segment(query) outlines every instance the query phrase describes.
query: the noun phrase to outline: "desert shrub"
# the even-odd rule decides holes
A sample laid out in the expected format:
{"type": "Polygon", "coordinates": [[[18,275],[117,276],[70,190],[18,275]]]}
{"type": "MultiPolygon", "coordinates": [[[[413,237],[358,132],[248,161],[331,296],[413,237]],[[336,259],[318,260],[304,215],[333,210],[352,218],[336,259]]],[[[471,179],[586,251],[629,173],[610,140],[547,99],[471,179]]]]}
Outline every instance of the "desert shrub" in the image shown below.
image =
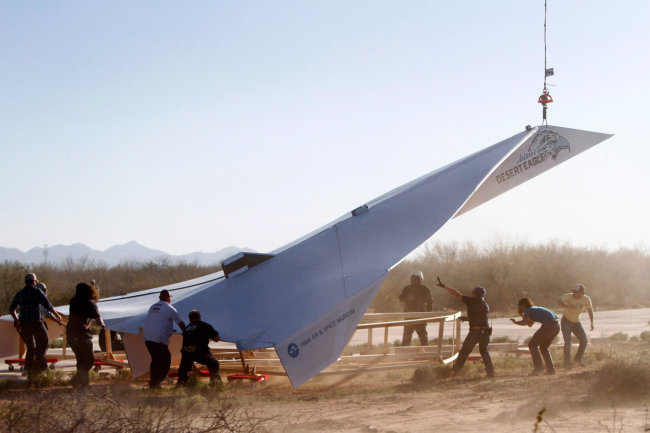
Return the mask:
{"type": "Polygon", "coordinates": [[[196,263],[178,262],[171,262],[167,257],[145,263],[135,262],[124,262],[116,266],[110,267],[102,263],[87,259],[67,260],[60,264],[34,264],[28,265],[17,262],[6,261],[0,264],[0,309],[6,311],[15,293],[24,286],[24,275],[29,272],[36,273],[40,281],[46,283],[49,289],[48,296],[53,305],[67,305],[74,292],[77,282],[95,280],[100,288],[100,294],[101,298],[157,287],[188,280],[218,271],[220,268],[216,266],[201,266],[196,263]]]}
{"type": "Polygon", "coordinates": [[[119,379],[130,379],[131,377],[131,370],[128,368],[124,368],[122,369],[117,369],[115,372],[114,378],[119,379]]]}
{"type": "Polygon", "coordinates": [[[589,345],[584,357],[585,362],[592,363],[602,361],[611,358],[611,353],[608,347],[600,345],[589,345]]]}
{"type": "MultiPolygon", "coordinates": [[[[559,333],[557,336],[555,336],[552,342],[552,345],[560,344],[561,338],[559,333]]],[[[524,339],[523,345],[527,346],[532,338],[532,335],[524,339]]]]}
{"type": "Polygon", "coordinates": [[[480,285],[487,289],[487,301],[493,312],[510,313],[515,311],[518,298],[529,295],[537,305],[555,307],[557,298],[568,291],[577,282],[585,284],[598,309],[636,308],[650,305],[650,292],[645,289],[650,278],[650,254],[645,250],[624,248],[614,251],[592,248],[576,247],[555,242],[537,245],[500,241],[481,247],[470,243],[429,243],[417,257],[404,261],[391,270],[371,306],[379,312],[400,311],[404,308],[397,298],[408,281],[411,271],[420,269],[424,274],[424,284],[432,291],[434,311],[439,311],[445,308],[464,310],[464,305],[435,286],[435,277],[439,274],[446,283],[464,293],[469,293],[473,287],[480,285]],[[611,291],[609,287],[620,287],[618,291],[611,291]]]}
{"type": "Polygon", "coordinates": [[[619,342],[623,342],[627,341],[629,337],[628,334],[623,333],[621,332],[617,332],[608,337],[610,340],[619,342]]]}
{"type": "Polygon", "coordinates": [[[69,384],[69,377],[63,370],[55,369],[47,369],[31,377],[29,382],[30,382],[32,386],[39,388],[49,387],[54,386],[63,386],[69,384]]]}
{"type": "Polygon", "coordinates": [[[49,347],[52,348],[62,348],[63,346],[63,339],[64,338],[60,337],[49,341],[49,347]]]}
{"type": "Polygon", "coordinates": [[[427,366],[416,368],[413,375],[412,381],[415,383],[429,383],[439,379],[443,379],[451,376],[452,372],[451,367],[443,366],[439,366],[427,365],[427,366]]]}
{"type": "MultiPolygon", "coordinates": [[[[454,338],[450,337],[446,338],[443,338],[442,343],[445,345],[450,345],[454,343],[454,338]]],[[[432,340],[429,341],[429,345],[437,345],[438,343],[438,339],[437,337],[432,340]]],[[[414,338],[413,342],[417,341],[414,338]]]]}
{"type": "Polygon", "coordinates": [[[650,331],[643,331],[639,336],[640,340],[644,341],[645,342],[650,342],[650,331]]]}
{"type": "Polygon", "coordinates": [[[519,339],[515,339],[509,336],[502,336],[498,337],[495,337],[491,338],[491,343],[517,343],[519,339]]]}
{"type": "Polygon", "coordinates": [[[631,359],[613,359],[607,362],[596,371],[597,379],[594,385],[594,390],[599,393],[605,393],[606,395],[626,398],[631,397],[645,397],[650,396],[650,362],[647,357],[643,356],[631,359]]]}
{"type": "Polygon", "coordinates": [[[268,420],[249,413],[245,405],[231,396],[224,398],[207,399],[200,396],[169,395],[152,397],[130,391],[122,394],[114,395],[109,392],[99,393],[59,393],[55,395],[42,393],[23,392],[9,400],[0,401],[0,431],[9,433],[18,432],[43,433],[62,432],[147,433],[176,432],[180,433],[239,432],[248,433],[264,431],[263,424],[268,420]]]}
{"type": "Polygon", "coordinates": [[[506,357],[500,358],[494,357],[493,360],[494,365],[497,372],[504,371],[510,373],[523,373],[529,371],[531,364],[530,357],[504,356],[506,357]]]}

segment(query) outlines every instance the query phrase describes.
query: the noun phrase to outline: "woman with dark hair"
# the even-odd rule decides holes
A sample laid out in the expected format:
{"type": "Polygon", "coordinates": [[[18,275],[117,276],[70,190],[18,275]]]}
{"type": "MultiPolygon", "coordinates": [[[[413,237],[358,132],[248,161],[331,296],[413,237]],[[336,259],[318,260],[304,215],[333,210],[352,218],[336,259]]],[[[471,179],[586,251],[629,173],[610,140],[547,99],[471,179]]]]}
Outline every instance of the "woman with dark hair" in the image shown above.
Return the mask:
{"type": "Polygon", "coordinates": [[[555,374],[554,364],[549,348],[553,340],[560,331],[559,318],[552,310],[543,307],[535,306],[533,302],[529,297],[521,298],[518,302],[518,313],[523,319],[519,321],[513,319],[509,319],[514,323],[521,326],[532,326],[535,322],[539,322],[543,325],[534,333],[529,343],[529,348],[534,367],[530,375],[540,375],[544,370],[544,363],[546,366],[546,374],[555,374]]]}
{"type": "Polygon", "coordinates": [[[76,388],[84,388],[89,386],[89,371],[94,365],[92,337],[90,330],[90,321],[94,319],[96,323],[103,328],[105,327],[104,323],[99,314],[96,302],[99,298],[98,291],[92,286],[84,282],[76,284],[76,291],[74,296],[70,301],[69,318],[66,330],[67,342],[75,354],[77,362],[77,372],[71,381],[72,385],[76,388]]]}

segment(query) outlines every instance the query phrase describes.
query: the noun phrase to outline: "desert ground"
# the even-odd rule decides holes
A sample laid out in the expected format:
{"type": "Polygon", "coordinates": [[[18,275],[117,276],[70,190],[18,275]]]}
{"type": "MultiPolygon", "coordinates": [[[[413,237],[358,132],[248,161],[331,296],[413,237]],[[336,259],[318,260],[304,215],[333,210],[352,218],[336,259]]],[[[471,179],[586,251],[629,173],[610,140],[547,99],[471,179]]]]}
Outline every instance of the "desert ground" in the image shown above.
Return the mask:
{"type": "MultiPolygon", "coordinates": [[[[216,431],[261,432],[393,432],[397,433],[442,431],[451,432],[650,432],[650,345],[645,340],[607,341],[598,333],[599,342],[589,346],[586,357],[587,366],[563,370],[560,348],[553,349],[558,368],[556,375],[529,377],[531,366],[530,357],[494,352],[496,378],[486,379],[481,362],[468,362],[460,376],[450,377],[450,368],[439,366],[358,374],[353,376],[317,376],[297,389],[292,389],[287,378],[274,376],[266,383],[231,383],[214,390],[199,382],[189,389],[177,390],[170,384],[158,392],[145,391],[146,382],[97,375],[90,389],[84,392],[74,391],[62,381],[38,387],[27,387],[19,373],[0,372],[0,414],[0,431],[32,431],[19,426],[21,417],[7,418],[9,414],[32,409],[50,423],[44,431],[99,431],[90,429],[65,430],[54,423],[84,412],[84,401],[93,402],[89,407],[118,407],[125,426],[115,429],[103,426],[100,431],[199,432],[216,431]],[[186,424],[172,424],[156,427],[150,419],[144,431],[132,418],[135,410],[158,419],[182,418],[186,424]],[[221,419],[219,428],[210,429],[217,413],[221,419]],[[52,419],[51,411],[55,411],[60,415],[52,419]],[[222,409],[227,401],[228,410],[222,409]]],[[[634,337],[650,329],[650,309],[596,313],[596,327],[603,336],[617,333],[617,317],[621,326],[632,320],[637,326],[623,325],[629,336],[634,337]]],[[[530,335],[535,329],[525,328],[530,335]]]]}
{"type": "Polygon", "coordinates": [[[528,377],[525,373],[518,375],[520,367],[513,372],[498,372],[496,379],[483,379],[479,366],[471,366],[463,377],[435,380],[428,383],[414,383],[412,376],[402,373],[369,375],[335,388],[328,388],[324,381],[319,388],[315,382],[288,395],[272,387],[264,391],[267,395],[264,403],[256,403],[256,410],[272,419],[266,424],[271,432],[393,432],[397,433],[442,431],[453,432],[496,431],[501,432],[534,432],[540,410],[545,410],[536,431],[555,432],[643,432],[650,428],[647,399],[625,396],[625,392],[599,393],[597,366],[569,372],[560,371],[554,376],[528,377]]]}

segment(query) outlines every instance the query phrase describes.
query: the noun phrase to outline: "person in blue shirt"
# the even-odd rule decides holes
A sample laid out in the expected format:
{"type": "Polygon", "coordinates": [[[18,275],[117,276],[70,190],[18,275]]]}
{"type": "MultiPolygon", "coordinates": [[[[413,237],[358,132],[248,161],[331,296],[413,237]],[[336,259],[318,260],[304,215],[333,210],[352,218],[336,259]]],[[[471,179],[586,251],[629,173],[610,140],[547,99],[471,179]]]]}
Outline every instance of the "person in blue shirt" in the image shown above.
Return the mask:
{"type": "Polygon", "coordinates": [[[522,320],[518,321],[511,319],[512,322],[521,326],[532,326],[535,322],[539,322],[543,325],[534,333],[529,343],[529,347],[534,368],[530,375],[539,375],[544,371],[542,357],[546,368],[546,374],[554,374],[555,370],[553,360],[549,348],[553,340],[560,332],[559,317],[552,310],[534,305],[532,299],[527,298],[521,298],[518,302],[518,313],[522,316],[522,320]]]}

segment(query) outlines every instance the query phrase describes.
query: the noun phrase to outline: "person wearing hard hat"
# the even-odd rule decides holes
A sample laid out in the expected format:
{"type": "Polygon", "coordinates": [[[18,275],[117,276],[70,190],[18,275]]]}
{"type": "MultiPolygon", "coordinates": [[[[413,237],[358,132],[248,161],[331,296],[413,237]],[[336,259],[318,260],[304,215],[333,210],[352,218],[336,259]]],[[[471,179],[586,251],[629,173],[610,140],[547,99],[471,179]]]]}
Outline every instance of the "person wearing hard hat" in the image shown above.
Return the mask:
{"type": "MultiPolygon", "coordinates": [[[[399,297],[399,300],[405,304],[404,312],[419,312],[432,311],[432,298],[429,288],[422,284],[423,278],[422,272],[418,271],[413,271],[410,277],[410,284],[405,287],[399,297]]],[[[426,330],[426,323],[421,324],[405,325],[402,340],[402,346],[410,346],[413,332],[417,332],[421,346],[428,346],[428,334],[426,330]]]]}

